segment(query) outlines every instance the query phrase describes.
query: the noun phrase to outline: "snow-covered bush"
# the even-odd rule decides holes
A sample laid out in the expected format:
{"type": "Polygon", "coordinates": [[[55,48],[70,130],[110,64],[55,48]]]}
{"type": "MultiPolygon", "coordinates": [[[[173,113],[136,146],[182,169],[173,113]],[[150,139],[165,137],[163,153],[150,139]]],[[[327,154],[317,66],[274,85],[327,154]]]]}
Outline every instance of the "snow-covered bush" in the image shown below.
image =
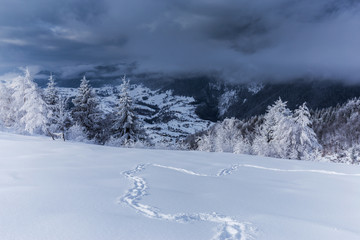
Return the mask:
{"type": "Polygon", "coordinates": [[[89,143],[92,141],[90,141],[85,133],[86,131],[83,126],[80,125],[76,123],[76,124],[70,127],[66,133],[65,137],[66,137],[67,140],[70,140],[78,142],[85,142],[89,143]]]}

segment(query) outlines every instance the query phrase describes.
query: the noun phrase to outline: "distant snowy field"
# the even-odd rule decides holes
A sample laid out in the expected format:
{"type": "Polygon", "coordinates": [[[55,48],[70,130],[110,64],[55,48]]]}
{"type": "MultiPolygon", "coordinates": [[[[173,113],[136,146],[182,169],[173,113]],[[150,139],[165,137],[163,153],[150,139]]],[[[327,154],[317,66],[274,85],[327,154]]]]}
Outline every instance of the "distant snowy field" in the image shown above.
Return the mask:
{"type": "Polygon", "coordinates": [[[0,239],[5,240],[125,240],[218,239],[223,240],[227,239],[302,240],[337,239],[356,240],[360,239],[360,166],[286,160],[232,154],[115,148],[69,142],[53,141],[44,137],[29,137],[0,132],[0,239]]]}

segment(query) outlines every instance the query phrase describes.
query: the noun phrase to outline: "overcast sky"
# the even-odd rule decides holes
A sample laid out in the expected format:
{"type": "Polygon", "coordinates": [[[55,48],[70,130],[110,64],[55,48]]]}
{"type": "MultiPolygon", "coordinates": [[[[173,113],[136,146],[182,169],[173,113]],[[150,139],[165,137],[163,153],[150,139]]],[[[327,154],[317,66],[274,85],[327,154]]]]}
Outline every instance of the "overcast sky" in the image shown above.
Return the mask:
{"type": "Polygon", "coordinates": [[[220,72],[229,79],[238,80],[269,78],[284,79],[305,75],[313,75],[327,77],[338,77],[360,81],[360,0],[166,0],[0,0],[0,72],[24,65],[34,65],[51,70],[66,66],[128,62],[137,62],[138,72],[220,72]]]}

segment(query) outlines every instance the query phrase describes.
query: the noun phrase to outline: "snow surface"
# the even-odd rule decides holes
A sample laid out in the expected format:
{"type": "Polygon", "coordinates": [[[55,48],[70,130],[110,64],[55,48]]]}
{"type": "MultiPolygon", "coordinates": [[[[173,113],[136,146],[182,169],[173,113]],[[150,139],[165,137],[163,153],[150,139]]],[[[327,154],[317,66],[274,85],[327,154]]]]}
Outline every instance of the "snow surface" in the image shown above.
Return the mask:
{"type": "Polygon", "coordinates": [[[311,239],[360,239],[360,167],[338,164],[285,160],[235,154],[115,148],[69,142],[54,141],[44,137],[29,137],[0,132],[0,239],[11,240],[27,240],[78,239],[95,240],[194,239],[198,240],[205,239],[264,239],[268,240],[311,239]]]}

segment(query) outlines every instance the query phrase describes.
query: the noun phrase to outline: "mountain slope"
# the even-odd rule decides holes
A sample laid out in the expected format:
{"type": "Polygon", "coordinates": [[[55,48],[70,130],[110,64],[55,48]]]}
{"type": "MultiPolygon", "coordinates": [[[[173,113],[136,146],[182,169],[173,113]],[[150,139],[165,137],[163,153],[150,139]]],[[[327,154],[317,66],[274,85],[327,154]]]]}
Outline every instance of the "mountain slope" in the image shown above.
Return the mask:
{"type": "MultiPolygon", "coordinates": [[[[190,134],[204,130],[211,125],[210,121],[200,119],[195,113],[196,107],[194,98],[176,95],[175,96],[171,90],[164,91],[156,90],[152,90],[142,85],[137,85],[135,84],[131,86],[130,93],[134,103],[134,107],[143,126],[153,143],[173,145],[176,141],[180,141],[184,139],[190,134]]],[[[105,113],[113,112],[118,103],[119,90],[119,86],[109,87],[104,86],[104,87],[94,89],[98,96],[101,108],[105,113]]],[[[68,99],[70,105],[72,100],[77,93],[77,89],[73,88],[60,88],[60,93],[68,99]]]]}
{"type": "Polygon", "coordinates": [[[24,239],[31,240],[46,239],[50,240],[65,239],[109,239],[222,239],[285,239],[359,239],[360,202],[360,168],[355,166],[323,163],[284,160],[233,154],[113,148],[69,142],[54,141],[43,137],[30,137],[0,133],[0,206],[0,238],[17,240],[24,239]]]}

